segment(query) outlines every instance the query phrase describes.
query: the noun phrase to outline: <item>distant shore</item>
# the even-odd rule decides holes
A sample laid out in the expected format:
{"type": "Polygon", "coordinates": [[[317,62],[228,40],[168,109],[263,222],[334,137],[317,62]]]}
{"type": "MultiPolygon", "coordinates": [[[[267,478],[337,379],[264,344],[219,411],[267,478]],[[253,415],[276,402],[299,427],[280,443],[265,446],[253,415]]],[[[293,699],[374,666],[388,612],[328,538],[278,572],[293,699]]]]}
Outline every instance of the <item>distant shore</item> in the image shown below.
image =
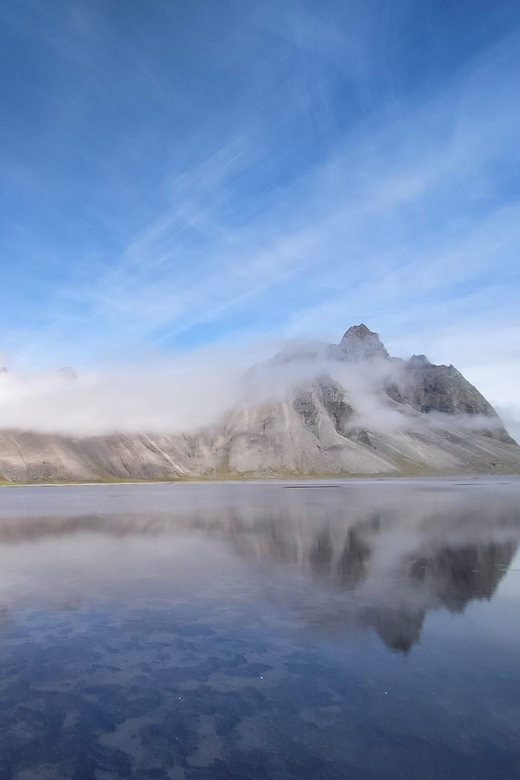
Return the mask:
{"type": "Polygon", "coordinates": [[[424,479],[428,480],[443,479],[472,479],[477,480],[485,478],[520,477],[520,472],[475,472],[447,473],[431,472],[387,474],[308,474],[304,475],[296,474],[288,476],[276,475],[271,476],[267,475],[256,476],[244,475],[207,476],[160,479],[122,479],[115,478],[95,480],[75,481],[29,482],[20,482],[0,481],[0,488],[31,487],[92,487],[112,485],[143,485],[188,484],[252,483],[301,482],[330,482],[335,480],[348,481],[369,481],[384,482],[411,479],[417,480],[424,479]]]}

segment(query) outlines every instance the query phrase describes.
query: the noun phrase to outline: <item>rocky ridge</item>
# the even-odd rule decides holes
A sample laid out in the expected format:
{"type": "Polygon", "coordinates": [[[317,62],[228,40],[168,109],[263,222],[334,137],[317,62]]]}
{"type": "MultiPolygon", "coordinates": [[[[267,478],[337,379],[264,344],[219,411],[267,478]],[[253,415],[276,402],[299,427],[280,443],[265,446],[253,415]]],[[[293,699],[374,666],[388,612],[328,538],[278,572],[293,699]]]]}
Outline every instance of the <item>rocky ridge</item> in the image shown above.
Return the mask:
{"type": "Polygon", "coordinates": [[[520,447],[510,437],[493,407],[454,366],[434,365],[422,354],[405,361],[391,357],[376,333],[363,324],[349,328],[338,344],[329,345],[316,342],[277,354],[268,364],[250,370],[242,403],[225,413],[213,426],[176,435],[137,433],[78,438],[15,430],[0,431],[0,480],[29,482],[69,480],[138,479],[171,479],[195,477],[325,475],[394,475],[405,474],[520,473],[520,447]],[[258,385],[264,386],[261,394],[256,393],[258,385]]]}

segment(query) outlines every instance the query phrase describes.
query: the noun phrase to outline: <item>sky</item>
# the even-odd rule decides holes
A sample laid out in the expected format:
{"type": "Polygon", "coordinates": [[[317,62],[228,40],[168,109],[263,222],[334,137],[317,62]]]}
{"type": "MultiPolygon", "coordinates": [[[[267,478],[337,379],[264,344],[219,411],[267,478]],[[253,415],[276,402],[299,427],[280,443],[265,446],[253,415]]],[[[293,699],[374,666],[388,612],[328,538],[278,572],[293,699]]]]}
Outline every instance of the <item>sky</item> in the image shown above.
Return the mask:
{"type": "Polygon", "coordinates": [[[379,333],[392,355],[427,354],[435,362],[454,363],[508,418],[520,420],[520,99],[520,4],[498,0],[248,0],[45,0],[20,0],[0,5],[0,364],[37,370],[70,365],[79,370],[108,364],[237,350],[256,355],[282,339],[312,337],[336,342],[350,325],[362,321],[379,333]]]}

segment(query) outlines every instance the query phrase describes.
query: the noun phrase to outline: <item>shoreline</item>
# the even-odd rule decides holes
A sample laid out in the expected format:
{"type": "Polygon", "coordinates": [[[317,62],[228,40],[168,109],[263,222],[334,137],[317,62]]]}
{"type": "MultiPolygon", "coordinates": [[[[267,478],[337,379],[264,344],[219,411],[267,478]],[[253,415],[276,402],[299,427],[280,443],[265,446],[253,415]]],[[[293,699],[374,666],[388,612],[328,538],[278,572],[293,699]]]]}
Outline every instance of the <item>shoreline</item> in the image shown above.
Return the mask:
{"type": "Polygon", "coordinates": [[[463,479],[476,481],[481,479],[520,478],[520,472],[488,472],[470,473],[464,472],[459,474],[447,473],[407,474],[381,475],[373,474],[297,475],[284,477],[280,476],[261,476],[257,477],[233,475],[222,477],[197,477],[177,479],[152,479],[148,480],[130,479],[116,479],[93,481],[15,482],[0,482],[0,489],[5,488],[86,487],[142,485],[230,484],[250,484],[316,482],[328,482],[332,481],[351,482],[399,482],[403,480],[458,480],[463,479]]]}

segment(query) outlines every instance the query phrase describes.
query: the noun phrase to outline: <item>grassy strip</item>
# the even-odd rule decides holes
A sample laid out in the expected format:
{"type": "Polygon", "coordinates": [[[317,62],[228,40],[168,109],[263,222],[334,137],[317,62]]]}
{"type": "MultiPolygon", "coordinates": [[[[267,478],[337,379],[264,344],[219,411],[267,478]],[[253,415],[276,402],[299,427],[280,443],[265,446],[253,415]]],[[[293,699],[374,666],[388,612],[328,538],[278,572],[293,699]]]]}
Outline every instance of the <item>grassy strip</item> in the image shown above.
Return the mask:
{"type": "Polygon", "coordinates": [[[311,473],[281,472],[263,473],[255,472],[216,474],[188,477],[146,478],[148,479],[130,478],[106,477],[88,480],[63,480],[20,482],[14,482],[0,479],[0,487],[33,486],[70,486],[116,484],[164,484],[187,483],[228,482],[281,480],[294,481],[348,479],[373,479],[380,480],[404,478],[437,477],[459,477],[495,475],[511,475],[518,472],[497,470],[490,472],[483,472],[475,470],[456,472],[448,472],[409,466],[396,472],[368,473],[352,473],[348,472],[334,473],[311,473]]]}

